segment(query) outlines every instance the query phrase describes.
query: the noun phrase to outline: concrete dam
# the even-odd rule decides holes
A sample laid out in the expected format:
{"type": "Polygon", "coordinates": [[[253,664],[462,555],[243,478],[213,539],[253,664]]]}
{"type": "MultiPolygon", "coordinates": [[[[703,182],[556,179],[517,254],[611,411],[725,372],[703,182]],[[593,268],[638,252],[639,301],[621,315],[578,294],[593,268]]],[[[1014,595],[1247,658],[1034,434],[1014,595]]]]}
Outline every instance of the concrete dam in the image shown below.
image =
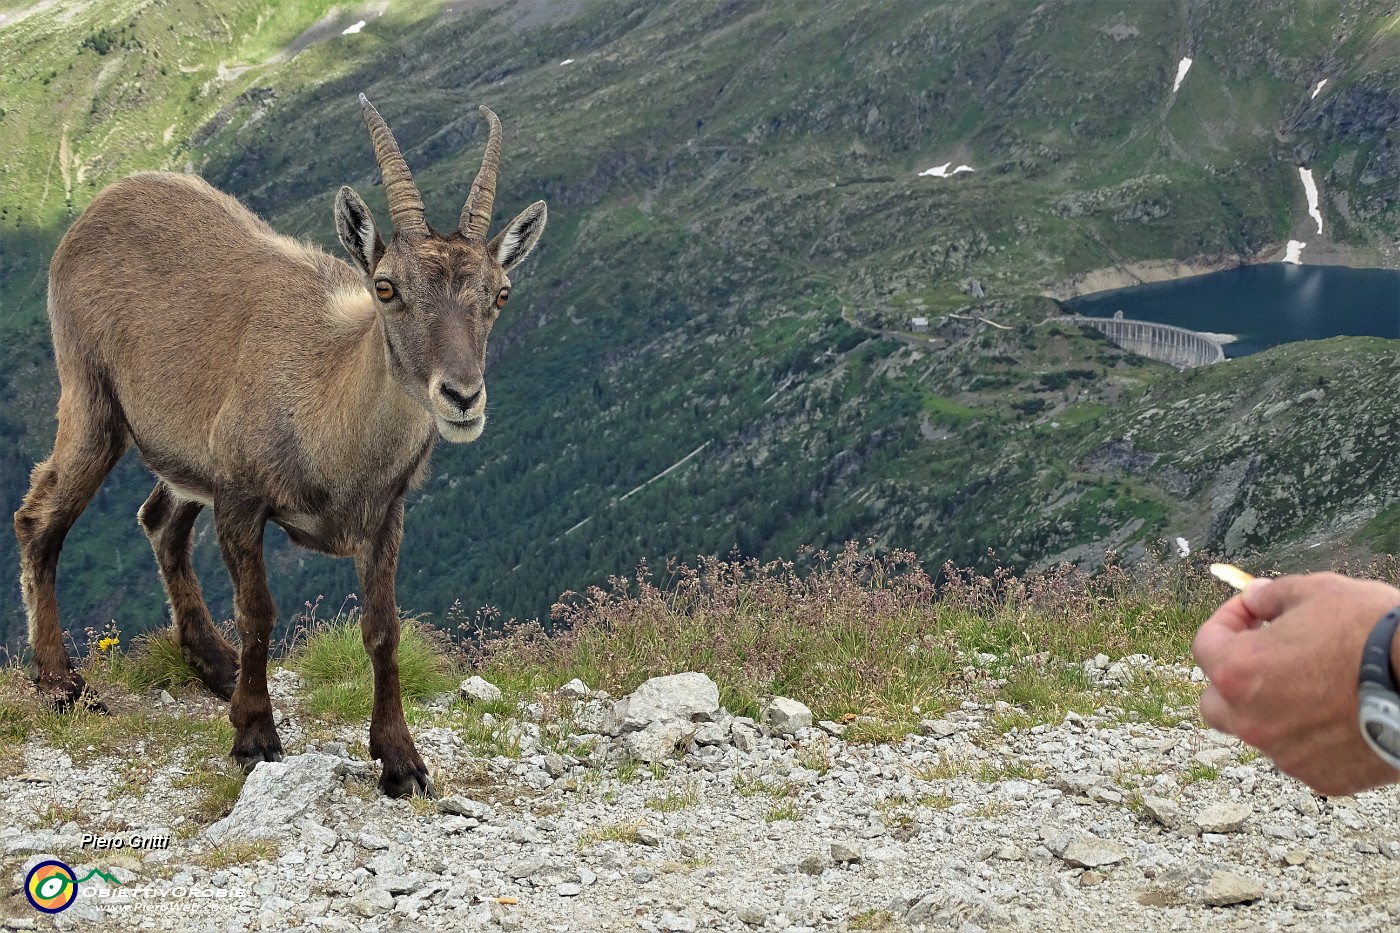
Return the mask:
{"type": "Polygon", "coordinates": [[[1221,344],[1201,333],[1169,325],[1125,319],[1120,312],[1112,318],[1104,318],[1070,315],[1049,318],[1051,322],[1086,326],[1099,330],[1118,346],[1133,353],[1171,365],[1179,369],[1195,368],[1224,361],[1225,355],[1221,344]]]}

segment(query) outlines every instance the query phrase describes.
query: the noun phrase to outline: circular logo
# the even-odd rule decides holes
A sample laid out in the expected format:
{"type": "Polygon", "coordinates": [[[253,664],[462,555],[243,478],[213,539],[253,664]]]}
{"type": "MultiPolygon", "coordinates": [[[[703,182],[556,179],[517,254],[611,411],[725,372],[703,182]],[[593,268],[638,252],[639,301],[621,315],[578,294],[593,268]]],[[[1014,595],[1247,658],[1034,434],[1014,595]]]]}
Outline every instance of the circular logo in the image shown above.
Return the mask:
{"type": "Polygon", "coordinates": [[[44,913],[58,913],[70,906],[77,896],[77,883],[73,870],[65,863],[55,860],[47,860],[35,865],[27,875],[25,889],[27,899],[34,908],[44,913]]]}

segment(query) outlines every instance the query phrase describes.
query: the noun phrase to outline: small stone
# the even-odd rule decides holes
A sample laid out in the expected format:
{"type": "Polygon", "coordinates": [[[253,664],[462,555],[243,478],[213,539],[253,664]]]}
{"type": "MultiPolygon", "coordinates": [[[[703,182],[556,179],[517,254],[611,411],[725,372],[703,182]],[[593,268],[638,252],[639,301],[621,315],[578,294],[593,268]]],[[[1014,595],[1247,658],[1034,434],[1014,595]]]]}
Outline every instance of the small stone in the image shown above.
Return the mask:
{"type": "Polygon", "coordinates": [[[998,859],[1009,861],[1022,861],[1025,857],[1025,852],[1017,846],[1013,845],[1006,845],[998,848],[995,854],[998,859]]]}
{"type": "Polygon", "coordinates": [[[809,854],[801,859],[798,864],[798,868],[802,873],[810,875],[820,875],[826,867],[826,860],[819,854],[809,854]]]}
{"type": "Polygon", "coordinates": [[[460,683],[459,692],[462,698],[471,702],[495,702],[501,700],[503,695],[499,688],[491,684],[479,676],[475,675],[460,683]]]}
{"type": "Polygon", "coordinates": [[[555,892],[561,897],[575,897],[582,893],[583,888],[581,884],[570,882],[566,882],[558,885],[555,892]]]}
{"type": "Polygon", "coordinates": [[[1092,836],[1082,836],[1071,840],[1059,857],[1071,866],[1085,868],[1095,868],[1113,864],[1125,860],[1129,854],[1125,848],[1115,843],[1092,836]]]}
{"type": "Polygon", "coordinates": [[[588,697],[591,691],[588,687],[581,679],[575,678],[570,681],[559,688],[558,694],[566,698],[581,699],[588,697]]]}
{"type": "Polygon", "coordinates": [[[1079,876],[1079,885],[1082,887],[1091,887],[1099,884],[1105,880],[1105,876],[1097,871],[1090,870],[1086,870],[1079,876]]]}
{"type": "Polygon", "coordinates": [[[438,799],[437,806],[440,813],[455,815],[477,820],[486,820],[490,814],[491,808],[487,805],[459,795],[453,795],[438,799]]]}
{"type": "Polygon", "coordinates": [[[718,746],[730,744],[730,731],[727,725],[714,722],[701,723],[696,730],[692,739],[697,746],[718,746]]]}
{"type": "Polygon", "coordinates": [[[1210,805],[1197,814],[1195,821],[1203,833],[1228,833],[1238,831],[1253,812],[1248,805],[1232,802],[1223,802],[1210,805]]]}
{"type": "Polygon", "coordinates": [[[381,850],[388,849],[390,844],[388,839],[384,837],[369,831],[362,831],[358,837],[358,841],[361,846],[370,850],[381,850]]]}
{"type": "Polygon", "coordinates": [[[948,738],[956,734],[959,730],[956,724],[945,719],[937,720],[921,720],[920,725],[921,732],[926,735],[948,738]]]}
{"type": "Polygon", "coordinates": [[[663,914],[658,923],[658,929],[666,933],[692,933],[698,928],[695,919],[668,912],[663,914]]]}
{"type": "Polygon", "coordinates": [[[776,734],[790,736],[801,729],[810,727],[813,723],[813,717],[810,709],[799,701],[784,697],[774,697],[762,707],[760,720],[772,729],[776,734]]]}
{"type": "Polygon", "coordinates": [[[1211,906],[1228,906],[1260,899],[1265,895],[1265,889],[1261,883],[1249,877],[1231,871],[1217,870],[1211,875],[1202,895],[1202,903],[1211,906]]]}
{"type": "Polygon", "coordinates": [[[838,738],[843,737],[847,729],[845,725],[828,720],[817,721],[817,727],[828,735],[838,738]]]}
{"type": "Polygon", "coordinates": [[[660,833],[654,828],[648,825],[643,824],[636,829],[635,836],[636,840],[641,844],[649,846],[658,846],[662,844],[663,839],[660,833]]]}
{"type": "Polygon", "coordinates": [[[1180,807],[1176,802],[1170,799],[1153,795],[1143,795],[1142,800],[1143,810],[1157,822],[1170,829],[1180,825],[1180,807]]]}
{"type": "Polygon", "coordinates": [[[860,863],[863,859],[863,851],[856,845],[843,842],[835,842],[830,845],[830,856],[833,862],[840,864],[849,864],[860,863]]]}
{"type": "Polygon", "coordinates": [[[543,768],[550,777],[558,779],[568,773],[568,765],[561,756],[555,753],[547,753],[544,757],[543,768]]]}
{"type": "Polygon", "coordinates": [[[368,918],[378,916],[392,910],[394,906],[393,896],[384,888],[376,886],[368,888],[351,898],[350,903],[351,908],[361,916],[368,918]]]}
{"type": "Polygon", "coordinates": [[[545,859],[540,856],[526,858],[511,864],[505,871],[506,876],[514,880],[521,880],[530,878],[542,872],[546,867],[545,859]]]}
{"type": "Polygon", "coordinates": [[[1199,751],[1193,755],[1193,761],[1207,768],[1218,769],[1227,765],[1234,761],[1236,755],[1232,749],[1218,747],[1199,751]]]}
{"type": "Polygon", "coordinates": [[[164,705],[174,705],[176,702],[175,698],[165,689],[160,689],[158,696],[159,702],[164,705]]]}
{"type": "Polygon", "coordinates": [[[1285,863],[1290,866],[1300,866],[1304,864],[1308,861],[1308,853],[1300,849],[1294,848],[1287,850],[1284,856],[1285,863]]]}
{"type": "Polygon", "coordinates": [[[738,908],[737,915],[740,921],[750,926],[763,926],[769,917],[766,912],[760,908],[750,905],[745,905],[738,908]]]}

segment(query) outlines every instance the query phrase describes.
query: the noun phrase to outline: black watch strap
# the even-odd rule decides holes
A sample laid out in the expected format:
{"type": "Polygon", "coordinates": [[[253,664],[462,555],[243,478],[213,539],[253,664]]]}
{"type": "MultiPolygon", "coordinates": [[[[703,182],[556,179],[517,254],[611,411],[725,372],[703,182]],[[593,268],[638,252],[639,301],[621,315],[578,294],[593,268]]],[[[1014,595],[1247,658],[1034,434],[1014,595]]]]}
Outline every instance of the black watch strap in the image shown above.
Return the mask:
{"type": "Polygon", "coordinates": [[[1396,693],[1396,679],[1391,657],[1391,645],[1397,630],[1400,626],[1400,605],[1380,619],[1373,628],[1365,644],[1360,672],[1360,682],[1376,684],[1391,693],[1396,693]]]}

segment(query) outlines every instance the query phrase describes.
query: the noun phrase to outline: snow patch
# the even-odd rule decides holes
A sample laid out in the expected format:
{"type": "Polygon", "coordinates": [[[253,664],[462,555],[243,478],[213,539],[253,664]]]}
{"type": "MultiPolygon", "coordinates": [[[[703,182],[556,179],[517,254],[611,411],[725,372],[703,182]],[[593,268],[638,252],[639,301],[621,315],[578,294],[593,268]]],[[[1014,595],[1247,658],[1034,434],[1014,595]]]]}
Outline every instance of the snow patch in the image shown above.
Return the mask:
{"type": "Polygon", "coordinates": [[[939,166],[927,169],[919,173],[919,177],[925,177],[927,176],[945,178],[959,173],[976,171],[973,168],[965,164],[961,164],[950,170],[952,163],[951,161],[939,166]]]}
{"type": "Polygon", "coordinates": [[[569,58],[560,62],[560,66],[566,66],[576,61],[572,58],[569,58]]]}
{"type": "Polygon", "coordinates": [[[341,35],[350,35],[359,33],[367,24],[365,20],[360,20],[342,31],[341,35]]]}
{"type": "Polygon", "coordinates": [[[1316,85],[1311,94],[1310,99],[1315,99],[1327,83],[1329,79],[1323,78],[1316,85]]]}
{"type": "Polygon", "coordinates": [[[1179,63],[1177,72],[1172,89],[1173,95],[1177,92],[1182,84],[1185,77],[1192,65],[1193,59],[1189,57],[1184,57],[1179,63]]]}
{"type": "Polygon", "coordinates": [[[1175,540],[1178,556],[1182,558],[1188,557],[1191,552],[1189,541],[1183,537],[1177,537],[1175,540]]]}
{"type": "Polygon", "coordinates": [[[1299,167],[1299,174],[1306,193],[1309,209],[1309,214],[1316,222],[1318,235],[1323,234],[1323,219],[1319,209],[1319,194],[1311,169],[1299,167]]]}
{"type": "Polygon", "coordinates": [[[1296,264],[1301,264],[1301,251],[1307,246],[1306,242],[1294,240],[1290,240],[1287,245],[1285,255],[1281,262],[1296,264]]]}

